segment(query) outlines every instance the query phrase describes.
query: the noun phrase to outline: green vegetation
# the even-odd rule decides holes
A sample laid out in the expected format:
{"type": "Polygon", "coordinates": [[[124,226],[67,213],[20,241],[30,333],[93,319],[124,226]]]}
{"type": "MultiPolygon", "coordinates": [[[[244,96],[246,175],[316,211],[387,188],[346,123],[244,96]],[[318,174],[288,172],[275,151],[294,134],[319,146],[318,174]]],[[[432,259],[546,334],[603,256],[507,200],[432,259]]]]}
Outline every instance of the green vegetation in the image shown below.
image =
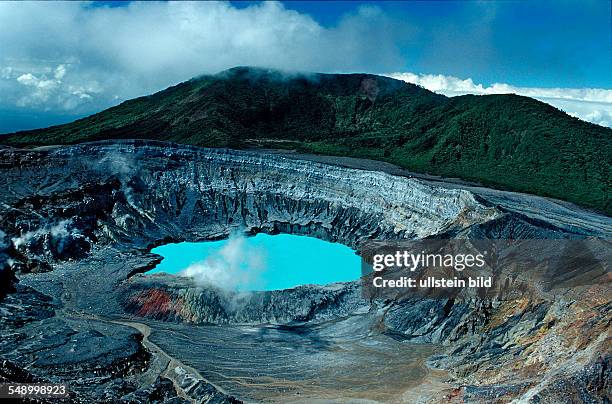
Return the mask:
{"type": "Polygon", "coordinates": [[[119,138],[145,138],[204,146],[242,148],[262,144],[324,154],[364,157],[388,161],[412,170],[476,181],[490,186],[564,199],[612,214],[610,183],[612,129],[602,127],[573,118],[549,105],[530,98],[513,95],[464,96],[449,98],[428,91],[420,87],[384,77],[362,74],[340,75],[285,75],[279,72],[253,68],[235,68],[214,76],[205,76],[185,82],[150,96],[138,98],[72,123],[39,130],[20,132],[0,138],[3,144],[25,147],[119,138]]]}

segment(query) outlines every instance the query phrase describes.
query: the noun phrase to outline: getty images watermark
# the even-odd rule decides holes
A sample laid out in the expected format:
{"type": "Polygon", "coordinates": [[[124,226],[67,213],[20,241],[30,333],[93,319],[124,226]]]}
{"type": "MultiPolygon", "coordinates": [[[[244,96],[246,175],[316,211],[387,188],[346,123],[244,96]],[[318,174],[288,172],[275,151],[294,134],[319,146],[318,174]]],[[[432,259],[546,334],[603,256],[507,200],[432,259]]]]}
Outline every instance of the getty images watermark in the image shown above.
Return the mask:
{"type": "Polygon", "coordinates": [[[362,271],[363,293],[366,298],[401,298],[413,296],[446,298],[458,296],[503,299],[511,299],[529,296],[551,296],[568,288],[585,287],[610,283],[611,244],[609,240],[589,238],[577,240],[473,240],[457,239],[447,240],[431,239],[412,241],[367,241],[358,246],[362,259],[362,271]]]}

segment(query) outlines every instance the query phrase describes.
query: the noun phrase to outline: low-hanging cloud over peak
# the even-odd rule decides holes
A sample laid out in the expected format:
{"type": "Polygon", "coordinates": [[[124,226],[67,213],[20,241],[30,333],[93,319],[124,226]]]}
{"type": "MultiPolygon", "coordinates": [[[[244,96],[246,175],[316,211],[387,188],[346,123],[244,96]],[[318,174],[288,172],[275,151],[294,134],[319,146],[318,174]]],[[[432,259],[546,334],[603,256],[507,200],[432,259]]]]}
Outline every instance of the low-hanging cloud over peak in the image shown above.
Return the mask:
{"type": "Polygon", "coordinates": [[[394,45],[393,29],[380,29],[392,23],[377,7],[365,6],[346,16],[333,27],[324,27],[308,15],[289,10],[278,2],[264,2],[244,8],[237,8],[227,2],[173,2],[131,3],[125,7],[93,7],[86,3],[71,2],[55,3],[0,3],[0,41],[3,47],[0,56],[0,108],[21,107],[41,110],[90,112],[115,104],[119,101],[151,93],[198,75],[216,72],[239,65],[267,66],[289,70],[314,71],[383,71],[401,62],[399,51],[394,45]]]}
{"type": "Polygon", "coordinates": [[[387,76],[422,86],[429,90],[449,96],[454,96],[468,94],[516,94],[531,97],[554,106],[577,118],[603,126],[612,127],[612,90],[596,88],[553,88],[521,87],[503,83],[494,83],[488,86],[474,82],[471,78],[463,79],[452,76],[429,74],[417,74],[409,72],[388,73],[387,76]]]}
{"type": "MultiPolygon", "coordinates": [[[[443,31],[435,18],[421,23],[417,14],[395,15],[376,5],[357,5],[330,25],[323,25],[310,15],[289,9],[279,2],[265,1],[245,7],[237,7],[228,2],[134,2],[122,7],[95,6],[85,2],[0,2],[0,133],[27,128],[46,126],[62,122],[107,108],[124,100],[152,93],[202,74],[214,73],[236,66],[260,66],[292,71],[380,73],[394,71],[427,59],[428,55],[438,55],[449,42],[435,34],[443,31]],[[413,54],[406,54],[407,45],[413,54]]],[[[556,106],[580,118],[608,126],[612,125],[611,90],[593,89],[550,89],[515,87],[505,84],[485,86],[450,76],[398,73],[391,75],[449,95],[469,93],[483,94],[509,92],[531,96],[556,106]]],[[[471,8],[475,26],[482,26],[481,13],[491,14],[489,8],[478,4],[471,8]]],[[[454,60],[458,65],[473,66],[469,64],[454,60]]]]}

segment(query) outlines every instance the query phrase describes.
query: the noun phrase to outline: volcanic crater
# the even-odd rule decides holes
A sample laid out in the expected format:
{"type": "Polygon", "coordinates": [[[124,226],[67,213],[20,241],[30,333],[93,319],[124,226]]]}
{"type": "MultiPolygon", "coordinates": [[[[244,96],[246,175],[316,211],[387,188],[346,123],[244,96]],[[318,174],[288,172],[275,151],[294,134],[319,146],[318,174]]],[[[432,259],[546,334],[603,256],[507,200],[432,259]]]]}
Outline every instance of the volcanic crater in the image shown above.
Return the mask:
{"type": "Polygon", "coordinates": [[[430,238],[497,239],[552,239],[601,237],[612,233],[610,218],[550,199],[482,188],[474,185],[419,178],[402,170],[360,160],[340,160],[282,152],[212,149],[143,140],[124,140],[30,149],[0,149],[1,184],[0,225],[1,286],[0,323],[1,380],[68,382],[72,401],[177,402],[327,402],[331,400],[373,402],[508,402],[517,398],[534,402],[606,402],[610,392],[610,289],[608,283],[567,290],[551,299],[541,294],[514,300],[483,299],[461,294],[452,298],[408,297],[401,299],[367,299],[359,281],[322,286],[307,285],[285,290],[237,294],[195,284],[192,279],[169,275],[146,275],[162,258],[150,252],[153,247],[170,242],[217,240],[236,232],[307,235],[357,248],[364,240],[410,240],[430,238]]]}

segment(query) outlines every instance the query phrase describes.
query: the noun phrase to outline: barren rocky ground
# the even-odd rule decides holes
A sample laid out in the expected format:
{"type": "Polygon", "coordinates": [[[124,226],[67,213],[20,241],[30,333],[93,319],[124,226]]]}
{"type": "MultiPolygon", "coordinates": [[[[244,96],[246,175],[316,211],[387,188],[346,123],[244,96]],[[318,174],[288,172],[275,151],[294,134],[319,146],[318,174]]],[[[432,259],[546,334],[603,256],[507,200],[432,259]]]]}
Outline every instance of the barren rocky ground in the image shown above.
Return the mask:
{"type": "Polygon", "coordinates": [[[143,274],[161,259],[150,252],[151,247],[171,241],[195,241],[227,237],[232,231],[303,234],[356,247],[365,239],[394,240],[446,237],[477,239],[548,239],[608,237],[612,232],[611,218],[552,200],[431,178],[412,178],[389,167],[372,166],[362,161],[316,160],[313,156],[201,148],[146,141],[119,141],[30,150],[0,149],[0,259],[2,283],[0,307],[0,381],[45,381],[69,383],[72,402],[285,402],[289,401],[438,402],[610,402],[610,323],[611,293],[609,276],[581,288],[567,288],[551,296],[534,292],[529,298],[498,300],[459,295],[453,298],[364,299],[359,282],[250,294],[240,300],[214,289],[198,287],[187,278],[143,274]]]}

